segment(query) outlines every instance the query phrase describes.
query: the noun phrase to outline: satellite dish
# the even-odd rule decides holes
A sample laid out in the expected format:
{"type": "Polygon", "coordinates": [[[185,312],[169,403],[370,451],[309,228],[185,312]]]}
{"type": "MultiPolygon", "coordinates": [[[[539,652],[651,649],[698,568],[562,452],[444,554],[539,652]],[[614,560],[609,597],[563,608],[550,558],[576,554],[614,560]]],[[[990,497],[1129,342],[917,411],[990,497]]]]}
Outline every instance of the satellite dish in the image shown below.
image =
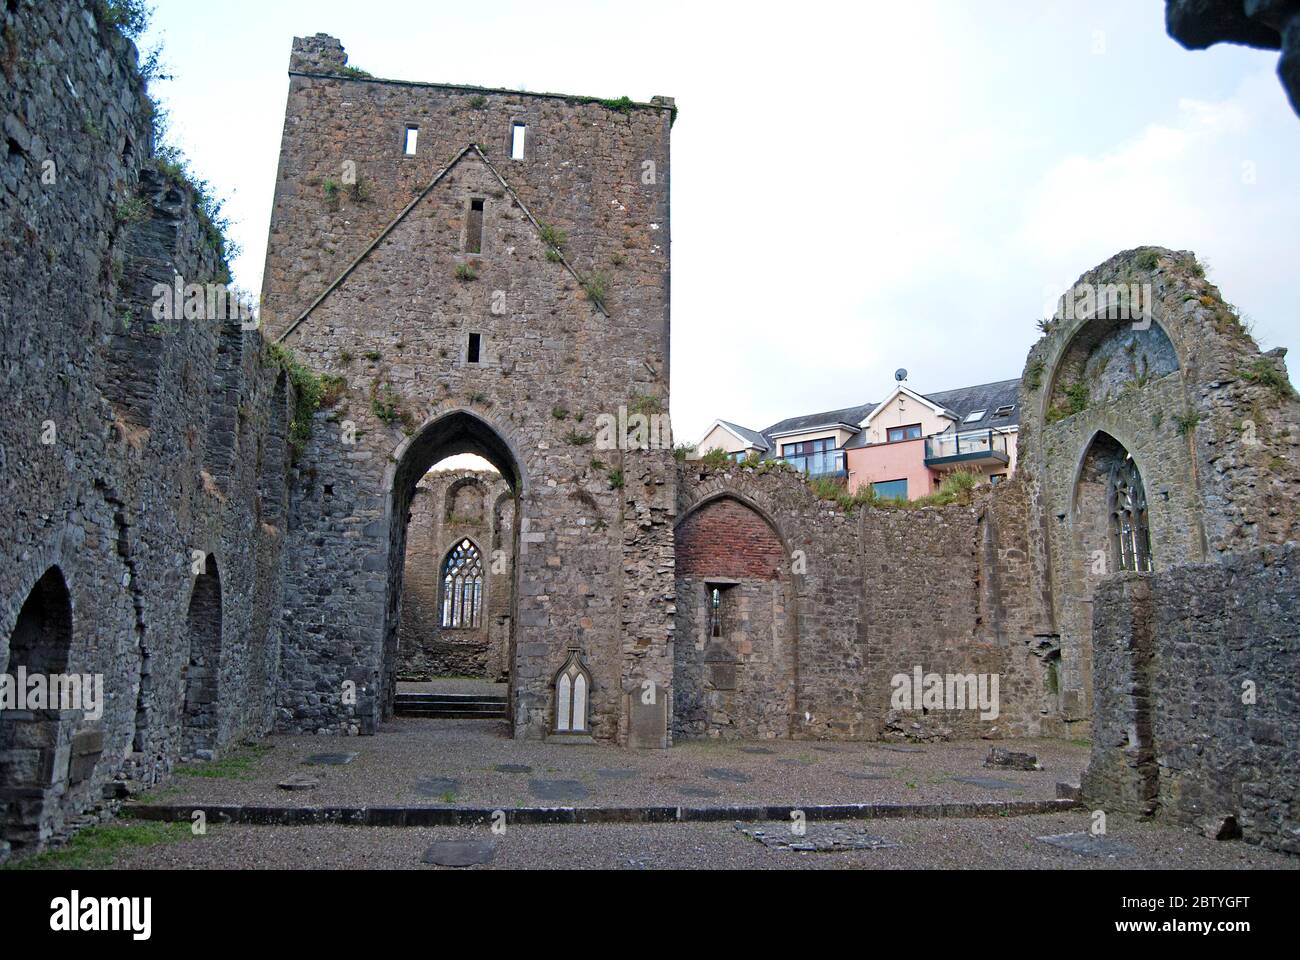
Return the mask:
{"type": "Polygon", "coordinates": [[[905,369],[899,369],[895,375],[897,381],[901,383],[906,381],[908,377],[908,371],[905,369]]]}

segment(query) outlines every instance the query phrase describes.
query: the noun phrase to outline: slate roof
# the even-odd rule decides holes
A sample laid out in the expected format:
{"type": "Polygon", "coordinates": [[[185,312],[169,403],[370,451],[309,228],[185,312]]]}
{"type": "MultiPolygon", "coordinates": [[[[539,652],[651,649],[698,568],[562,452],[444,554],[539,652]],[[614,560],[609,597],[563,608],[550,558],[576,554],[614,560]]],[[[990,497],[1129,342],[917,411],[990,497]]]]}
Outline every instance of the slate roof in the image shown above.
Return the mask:
{"type": "Polygon", "coordinates": [[[737,434],[757,449],[765,451],[770,449],[770,443],[761,433],[725,420],[718,420],[720,424],[737,434]]]}

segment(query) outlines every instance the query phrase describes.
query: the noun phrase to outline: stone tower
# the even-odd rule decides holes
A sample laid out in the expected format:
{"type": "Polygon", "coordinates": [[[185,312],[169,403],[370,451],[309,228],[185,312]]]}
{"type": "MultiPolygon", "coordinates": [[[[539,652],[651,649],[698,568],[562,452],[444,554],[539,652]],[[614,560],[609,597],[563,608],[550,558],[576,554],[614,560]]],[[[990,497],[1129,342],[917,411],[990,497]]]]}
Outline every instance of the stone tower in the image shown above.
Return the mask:
{"type": "Polygon", "coordinates": [[[543,737],[556,728],[553,680],[577,646],[591,671],[590,730],[595,738],[642,746],[667,746],[671,719],[674,485],[671,448],[637,449],[597,428],[624,411],[668,411],[670,99],[642,103],[374,79],[350,67],[340,42],[319,36],[294,40],[290,86],[266,266],[263,321],[267,335],[332,384],[339,401],[320,413],[299,464],[303,483],[291,506],[290,537],[298,560],[289,576],[278,721],[287,729],[367,733],[388,713],[394,690],[406,524],[416,486],[430,467],[450,455],[473,452],[496,465],[514,493],[513,604],[509,650],[512,717],[516,736],[543,737]]]}

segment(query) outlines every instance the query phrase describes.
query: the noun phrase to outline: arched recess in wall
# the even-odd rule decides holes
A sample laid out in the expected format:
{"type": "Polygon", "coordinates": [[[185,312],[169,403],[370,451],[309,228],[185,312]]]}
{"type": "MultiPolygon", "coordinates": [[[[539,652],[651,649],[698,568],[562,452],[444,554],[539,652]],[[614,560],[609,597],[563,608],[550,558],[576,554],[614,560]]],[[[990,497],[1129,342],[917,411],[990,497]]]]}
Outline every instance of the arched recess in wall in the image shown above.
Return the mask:
{"type": "Polygon", "coordinates": [[[159,380],[161,360],[169,334],[183,319],[166,319],[165,308],[170,308],[174,316],[176,306],[174,294],[164,306],[164,318],[158,319],[154,310],[158,305],[155,289],[160,285],[173,289],[175,252],[187,198],[179,186],[148,165],[141,170],[137,194],[149,204],[147,219],[122,226],[123,271],[116,290],[115,315],[108,318],[108,334],[104,349],[106,364],[104,393],[112,405],[122,436],[132,442],[151,427],[159,380]]]}
{"type": "Polygon", "coordinates": [[[218,339],[212,376],[204,458],[204,468],[222,491],[230,492],[241,432],[246,432],[246,411],[241,409],[244,338],[240,320],[236,318],[217,321],[218,339]]]}
{"type": "Polygon", "coordinates": [[[1111,402],[1130,389],[1139,388],[1182,369],[1176,347],[1161,323],[1155,318],[1134,320],[1112,315],[1120,311],[1107,311],[1082,322],[1061,352],[1048,378],[1049,389],[1044,392],[1043,415],[1047,423],[1111,402]]]}
{"type": "Polygon", "coordinates": [[[687,738],[699,736],[790,737],[797,730],[799,709],[798,602],[791,557],[785,537],[767,512],[741,495],[725,493],[706,499],[687,512],[675,528],[678,629],[674,644],[674,711],[676,732],[687,738]]]}
{"type": "Polygon", "coordinates": [[[272,398],[271,410],[261,444],[258,471],[258,499],[261,522],[283,529],[287,504],[288,468],[288,433],[289,421],[287,375],[282,371],[277,379],[272,398]]]}
{"type": "MultiPolygon", "coordinates": [[[[399,448],[387,476],[389,547],[383,656],[378,679],[379,716],[385,719],[392,715],[396,689],[396,675],[407,534],[407,522],[418,485],[432,466],[448,458],[462,454],[478,455],[495,467],[507,484],[514,503],[514,529],[510,536],[512,544],[518,542],[522,511],[518,506],[527,488],[527,479],[522,460],[501,430],[476,413],[466,410],[456,410],[438,416],[426,423],[399,448]]],[[[510,634],[506,645],[511,688],[508,701],[512,717],[516,679],[514,621],[511,617],[510,634]]],[[[513,594],[518,595],[518,564],[512,572],[513,594]]]]}
{"type": "MultiPolygon", "coordinates": [[[[7,762],[0,762],[0,837],[19,848],[39,841],[44,802],[33,803],[32,790],[46,794],[60,789],[68,775],[68,759],[59,762],[58,750],[60,721],[49,711],[0,710],[0,756],[8,757],[7,762]]],[[[15,677],[21,669],[29,676],[67,674],[73,637],[73,612],[69,591],[61,569],[52,566],[33,587],[25,600],[8,643],[8,654],[3,672],[15,677]]]]}
{"type": "Polygon", "coordinates": [[[193,759],[203,753],[214,754],[219,744],[221,697],[221,662],[223,634],[222,586],[216,558],[210,555],[205,560],[203,572],[195,578],[187,615],[188,652],[183,671],[182,754],[193,759]]]}
{"type": "Polygon", "coordinates": [[[486,500],[486,490],[482,482],[476,477],[464,477],[448,485],[444,507],[444,521],[449,524],[465,524],[473,526],[483,524],[486,500]]]}

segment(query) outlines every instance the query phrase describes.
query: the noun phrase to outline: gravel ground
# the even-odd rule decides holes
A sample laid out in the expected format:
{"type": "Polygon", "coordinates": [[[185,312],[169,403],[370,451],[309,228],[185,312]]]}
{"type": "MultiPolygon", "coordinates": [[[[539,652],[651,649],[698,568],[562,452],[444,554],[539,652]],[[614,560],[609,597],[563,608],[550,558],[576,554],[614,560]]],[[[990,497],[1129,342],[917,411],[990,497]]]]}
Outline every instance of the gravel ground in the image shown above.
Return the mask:
{"type": "Polygon", "coordinates": [[[463,805],[499,807],[572,805],[578,806],[665,805],[720,806],[740,803],[808,805],[835,803],[988,801],[1054,798],[1057,781],[1077,782],[1087,759],[1087,747],[1056,741],[997,741],[995,745],[1036,754],[1045,769],[1034,772],[984,768],[983,762],[994,742],[979,741],[895,747],[877,743],[822,743],[802,741],[692,741],[665,751],[630,751],[610,746],[575,746],[508,739],[503,725],[489,722],[397,719],[371,738],[338,739],[309,736],[274,736],[263,742],[271,749],[236,779],[177,776],[169,787],[140,797],[143,802],[310,806],[463,805]],[[357,753],[355,760],[343,766],[307,766],[307,757],[324,753],[357,753]],[[301,792],[280,790],[279,782],[303,774],[321,781],[317,789],[301,792]],[[956,782],[955,777],[999,781],[985,785],[956,782]]]}
{"type": "MultiPolygon", "coordinates": [[[[883,849],[817,853],[771,849],[740,833],[733,824],[699,824],[533,827],[510,827],[504,836],[493,837],[488,829],[394,829],[326,826],[297,828],[230,826],[213,827],[207,836],[132,851],[114,862],[114,869],[440,869],[420,862],[431,843],[449,840],[484,840],[496,845],[491,865],[467,869],[959,869],[964,868],[1079,869],[1297,869],[1300,860],[1238,842],[1217,843],[1180,828],[1147,824],[1112,815],[1107,839],[1123,846],[1124,854],[1113,858],[1087,857],[1046,845],[1036,837],[1086,831],[1091,823],[1085,812],[1031,817],[932,821],[891,821],[808,825],[809,839],[824,829],[865,832],[899,845],[883,849]]],[[[770,824],[764,829],[788,835],[789,824],[770,824]]]]}

